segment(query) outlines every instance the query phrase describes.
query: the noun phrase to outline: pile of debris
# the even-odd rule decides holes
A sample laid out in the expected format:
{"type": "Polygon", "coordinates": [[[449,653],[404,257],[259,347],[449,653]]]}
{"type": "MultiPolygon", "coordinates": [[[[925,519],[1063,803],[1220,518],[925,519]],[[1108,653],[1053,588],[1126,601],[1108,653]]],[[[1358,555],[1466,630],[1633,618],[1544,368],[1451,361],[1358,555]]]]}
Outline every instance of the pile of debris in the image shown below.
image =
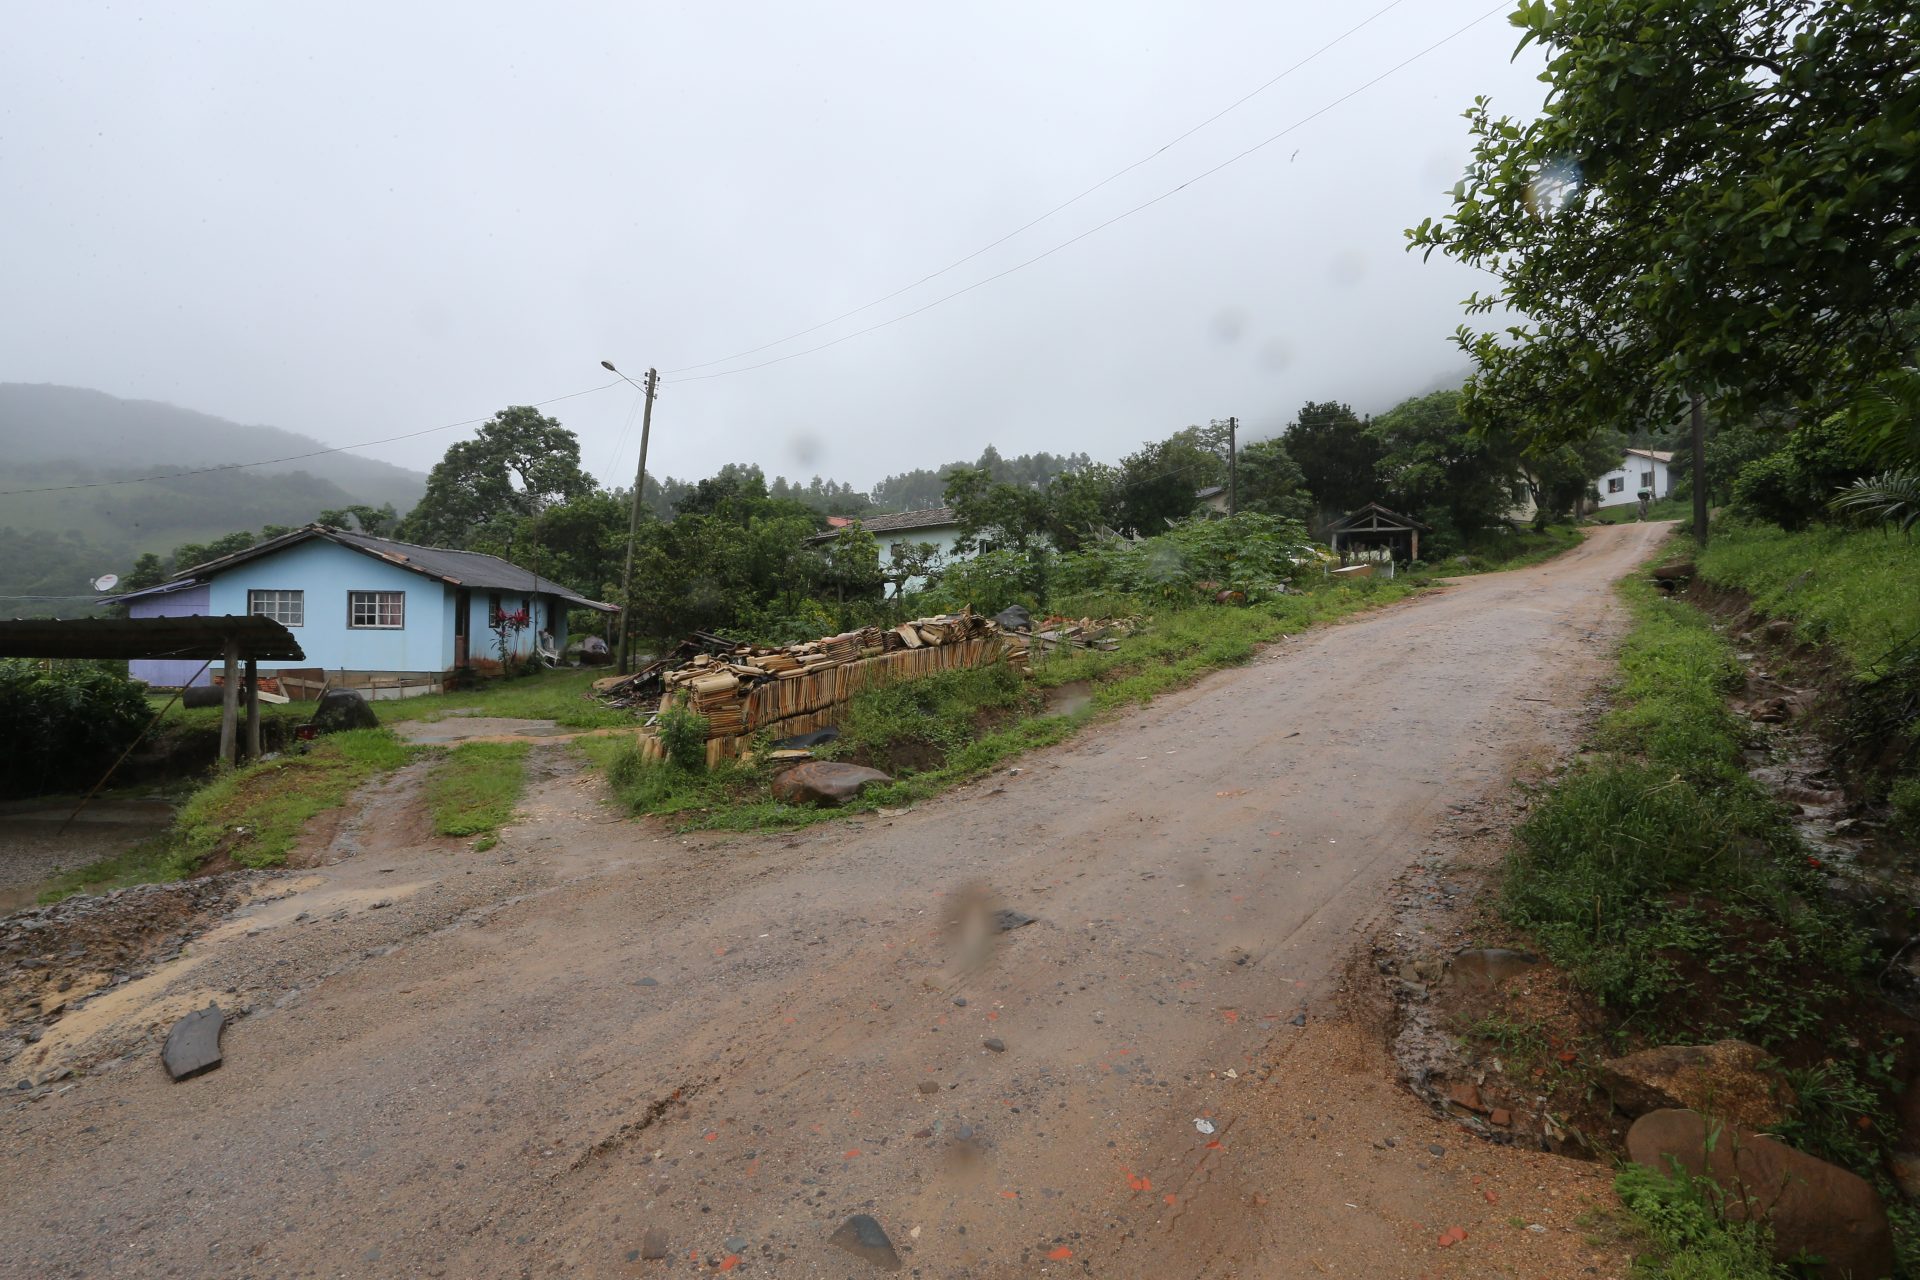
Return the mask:
{"type": "MultiPolygon", "coordinates": [[[[595,694],[610,705],[653,711],[678,696],[708,722],[710,759],[738,754],[748,736],[766,729],[784,736],[820,730],[835,721],[838,705],[863,689],[937,672],[1006,661],[1025,671],[1028,658],[1027,640],[968,610],[918,619],[887,629],[868,627],[781,648],[739,644],[705,633],[696,633],[663,658],[629,677],[612,677],[595,683],[595,694]]],[[[644,755],[659,754],[657,741],[642,741],[644,755]]]]}
{"type": "Polygon", "coordinates": [[[1137,616],[1128,616],[1097,619],[1050,616],[1035,628],[1033,640],[1049,649],[1066,647],[1110,651],[1118,648],[1118,641],[1137,632],[1147,621],[1137,616]]]}

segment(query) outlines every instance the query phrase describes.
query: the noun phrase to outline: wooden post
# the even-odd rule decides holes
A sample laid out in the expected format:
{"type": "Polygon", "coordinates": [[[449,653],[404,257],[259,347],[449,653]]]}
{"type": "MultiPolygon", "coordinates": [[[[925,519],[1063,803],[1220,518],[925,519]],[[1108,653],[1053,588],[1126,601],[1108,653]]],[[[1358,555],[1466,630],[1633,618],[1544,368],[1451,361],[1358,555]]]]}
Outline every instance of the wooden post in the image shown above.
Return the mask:
{"type": "Polygon", "coordinates": [[[1693,491],[1692,500],[1693,532],[1698,545],[1703,548],[1707,545],[1709,535],[1708,520],[1708,500],[1704,454],[1706,442],[1705,419],[1702,396],[1696,392],[1690,395],[1691,468],[1693,491]]]}
{"type": "MultiPolygon", "coordinates": [[[[649,367],[643,389],[644,395],[642,430],[635,486],[633,491],[623,579],[622,611],[620,617],[620,630],[615,660],[616,674],[627,674],[633,615],[633,572],[634,544],[637,539],[641,506],[643,501],[652,408],[657,390],[658,375],[655,369],[649,367]]],[[[602,361],[603,366],[616,373],[610,362],[602,361]]]]}
{"type": "Polygon", "coordinates": [[[237,716],[239,689],[239,644],[236,638],[229,637],[225,643],[223,673],[223,693],[219,761],[222,768],[230,767],[234,762],[237,734],[237,716]]]}
{"type": "Polygon", "coordinates": [[[1419,560],[1419,554],[1418,550],[1419,542],[1418,530],[1410,530],[1411,538],[1411,559],[1415,561],[1419,560]]]}
{"type": "Polygon", "coordinates": [[[245,663],[247,730],[247,758],[251,761],[257,761],[262,753],[260,712],[257,659],[249,657],[245,663]]]}
{"type": "Polygon", "coordinates": [[[1228,421],[1229,429],[1229,455],[1228,512],[1229,516],[1237,514],[1237,417],[1231,415],[1228,421]]]}

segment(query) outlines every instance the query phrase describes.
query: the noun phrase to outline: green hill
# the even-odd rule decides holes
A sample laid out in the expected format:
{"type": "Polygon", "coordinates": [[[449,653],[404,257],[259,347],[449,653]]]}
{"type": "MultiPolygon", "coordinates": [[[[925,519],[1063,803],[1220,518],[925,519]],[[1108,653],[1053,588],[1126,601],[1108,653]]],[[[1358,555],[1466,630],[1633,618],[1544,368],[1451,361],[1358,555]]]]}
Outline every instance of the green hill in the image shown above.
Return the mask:
{"type": "Polygon", "coordinates": [[[424,490],[423,474],[349,454],[332,454],[285,463],[114,485],[100,483],[310,452],[328,447],[312,438],[269,427],[243,425],[158,402],[125,400],[85,389],[0,382],[0,616],[76,615],[92,611],[86,599],[26,599],[21,597],[83,597],[91,579],[103,573],[127,574],[137,556],[268,524],[299,525],[325,510],[360,503],[408,509],[424,490]],[[52,492],[8,493],[4,491],[44,488],[52,492]]]}

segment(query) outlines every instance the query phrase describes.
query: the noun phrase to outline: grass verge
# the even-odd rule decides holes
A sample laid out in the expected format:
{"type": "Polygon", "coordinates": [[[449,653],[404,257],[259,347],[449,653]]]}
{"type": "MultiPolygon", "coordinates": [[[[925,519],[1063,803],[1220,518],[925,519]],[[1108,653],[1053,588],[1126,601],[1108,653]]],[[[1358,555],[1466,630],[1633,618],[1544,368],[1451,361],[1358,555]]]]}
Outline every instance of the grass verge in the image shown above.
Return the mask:
{"type": "MultiPolygon", "coordinates": [[[[1656,501],[1649,506],[1648,521],[1685,520],[1691,517],[1690,502],[1669,498],[1656,501]]],[[[1636,501],[1623,504],[1602,508],[1588,518],[1599,523],[1615,524],[1636,522],[1638,515],[1638,505],[1636,501]]]]}
{"type": "MultiPolygon", "coordinates": [[[[1887,1146],[1899,1136],[1889,1106],[1905,1073],[1899,1021],[1885,1012],[1873,990],[1870,936],[1825,890],[1820,864],[1801,846],[1784,809],[1743,771],[1744,727],[1725,702],[1742,678],[1741,666],[1704,613],[1633,579],[1621,585],[1635,622],[1622,648],[1616,704],[1597,726],[1595,749],[1534,803],[1505,867],[1497,906],[1598,1004],[1618,1048],[1739,1037],[1776,1053],[1799,1101],[1775,1135],[1803,1150],[1859,1173],[1880,1188],[1892,1218],[1905,1275],[1915,1275],[1920,1222],[1888,1177],[1887,1146]]],[[[1637,1172],[1623,1175],[1621,1198],[1667,1260],[1648,1264],[1656,1277],[1745,1277],[1778,1275],[1753,1238],[1728,1233],[1696,1211],[1698,1189],[1637,1172]]]]}
{"type": "Polygon", "coordinates": [[[1920,541],[1873,529],[1816,528],[1793,533],[1767,525],[1730,521],[1716,524],[1709,546],[1695,558],[1699,575],[1713,584],[1741,589],[1752,597],[1756,609],[1770,617],[1793,619],[1799,639],[1837,647],[1862,678],[1874,674],[1881,660],[1899,646],[1920,643],[1920,541]]]}
{"type": "Polygon", "coordinates": [[[476,848],[489,848],[496,842],[498,829],[511,820],[524,788],[528,744],[473,742],[455,747],[429,776],[425,791],[433,831],[437,836],[480,836],[476,848]]]}
{"type": "Polygon", "coordinates": [[[1546,561],[1578,545],[1583,536],[1579,529],[1571,526],[1552,526],[1540,531],[1530,529],[1487,532],[1474,538],[1460,554],[1418,569],[1412,575],[1416,582],[1523,568],[1546,561]]]}
{"type": "MultiPolygon", "coordinates": [[[[898,781],[870,791],[842,810],[825,811],[779,804],[770,793],[772,770],[764,764],[729,764],[708,772],[642,763],[632,740],[616,737],[584,740],[577,745],[606,773],[617,797],[633,811],[667,817],[682,827],[738,830],[800,826],[846,813],[907,805],[976,776],[1023,752],[1062,741],[1103,710],[1144,702],[1217,669],[1246,663],[1265,644],[1313,625],[1403,598],[1419,588],[1405,579],[1332,585],[1246,607],[1198,605],[1152,611],[1150,626],[1120,641],[1117,650],[1069,650],[1038,658],[1030,680],[1003,666],[951,672],[863,693],[848,703],[834,755],[889,769],[898,781]],[[1054,690],[1076,694],[1048,708],[1054,690]]],[[[1112,596],[1071,612],[1149,612],[1150,604],[1112,596]]]]}
{"type": "Polygon", "coordinates": [[[632,725],[632,713],[606,706],[591,697],[591,682],[610,673],[605,668],[584,668],[576,670],[550,670],[531,675],[492,680],[475,690],[430,695],[374,704],[383,723],[439,720],[457,711],[466,714],[506,718],[550,720],[567,728],[586,729],[632,725]]]}
{"type": "Polygon", "coordinates": [[[342,803],[354,788],[376,774],[402,766],[413,750],[382,728],[339,733],[320,739],[308,752],[248,765],[216,778],[195,792],[181,807],[169,832],[126,853],[60,876],[42,895],[41,901],[56,901],[77,892],[183,878],[222,856],[238,866],[258,868],[281,865],[311,818],[342,803]]]}
{"type": "Polygon", "coordinates": [[[1912,844],[1920,845],[1920,541],[1876,529],[1817,528],[1792,532],[1761,524],[1727,522],[1696,560],[1699,575],[1710,584],[1746,592],[1759,614],[1793,621],[1796,639],[1837,651],[1852,670],[1853,684],[1845,693],[1838,735],[1847,745],[1845,756],[1856,790],[1886,802],[1894,829],[1912,844]]]}

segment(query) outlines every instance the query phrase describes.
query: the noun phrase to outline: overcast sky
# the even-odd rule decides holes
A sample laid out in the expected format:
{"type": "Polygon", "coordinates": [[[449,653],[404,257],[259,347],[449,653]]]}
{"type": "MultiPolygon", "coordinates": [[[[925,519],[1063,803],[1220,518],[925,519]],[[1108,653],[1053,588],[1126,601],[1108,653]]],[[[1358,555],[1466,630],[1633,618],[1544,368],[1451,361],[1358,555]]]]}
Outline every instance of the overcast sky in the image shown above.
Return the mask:
{"type": "MultiPolygon", "coordinates": [[[[986,245],[1190,129],[1387,3],[811,4],[103,5],[10,4],[0,77],[0,380],[67,383],[297,430],[336,444],[392,435],[599,385],[603,357],[635,375],[656,364],[666,378],[655,416],[650,470],[694,478],[730,460],[870,484],[888,473],[979,453],[1084,450],[1106,461],[1187,424],[1237,413],[1255,436],[1272,434],[1305,399],[1340,399],[1373,411],[1465,368],[1448,339],[1474,281],[1462,267],[1405,253],[1402,229],[1443,211],[1467,155],[1463,110],[1478,93],[1516,116],[1538,109],[1537,56],[1514,62],[1507,8],[1368,89],[1365,83],[1488,11],[1486,0],[1406,0],[1262,93],[1084,200],[945,275],[808,337],[698,374],[780,357],[901,314],[1048,250],[1298,123],[1273,144],[1048,258],[895,325],[768,367],[696,382],[667,373],[776,340],[892,292],[986,245]]],[[[630,481],[639,431],[622,434],[637,396],[623,387],[553,406],[602,480],[630,481]]],[[[365,452],[424,470],[457,435],[444,433],[365,452]]]]}

